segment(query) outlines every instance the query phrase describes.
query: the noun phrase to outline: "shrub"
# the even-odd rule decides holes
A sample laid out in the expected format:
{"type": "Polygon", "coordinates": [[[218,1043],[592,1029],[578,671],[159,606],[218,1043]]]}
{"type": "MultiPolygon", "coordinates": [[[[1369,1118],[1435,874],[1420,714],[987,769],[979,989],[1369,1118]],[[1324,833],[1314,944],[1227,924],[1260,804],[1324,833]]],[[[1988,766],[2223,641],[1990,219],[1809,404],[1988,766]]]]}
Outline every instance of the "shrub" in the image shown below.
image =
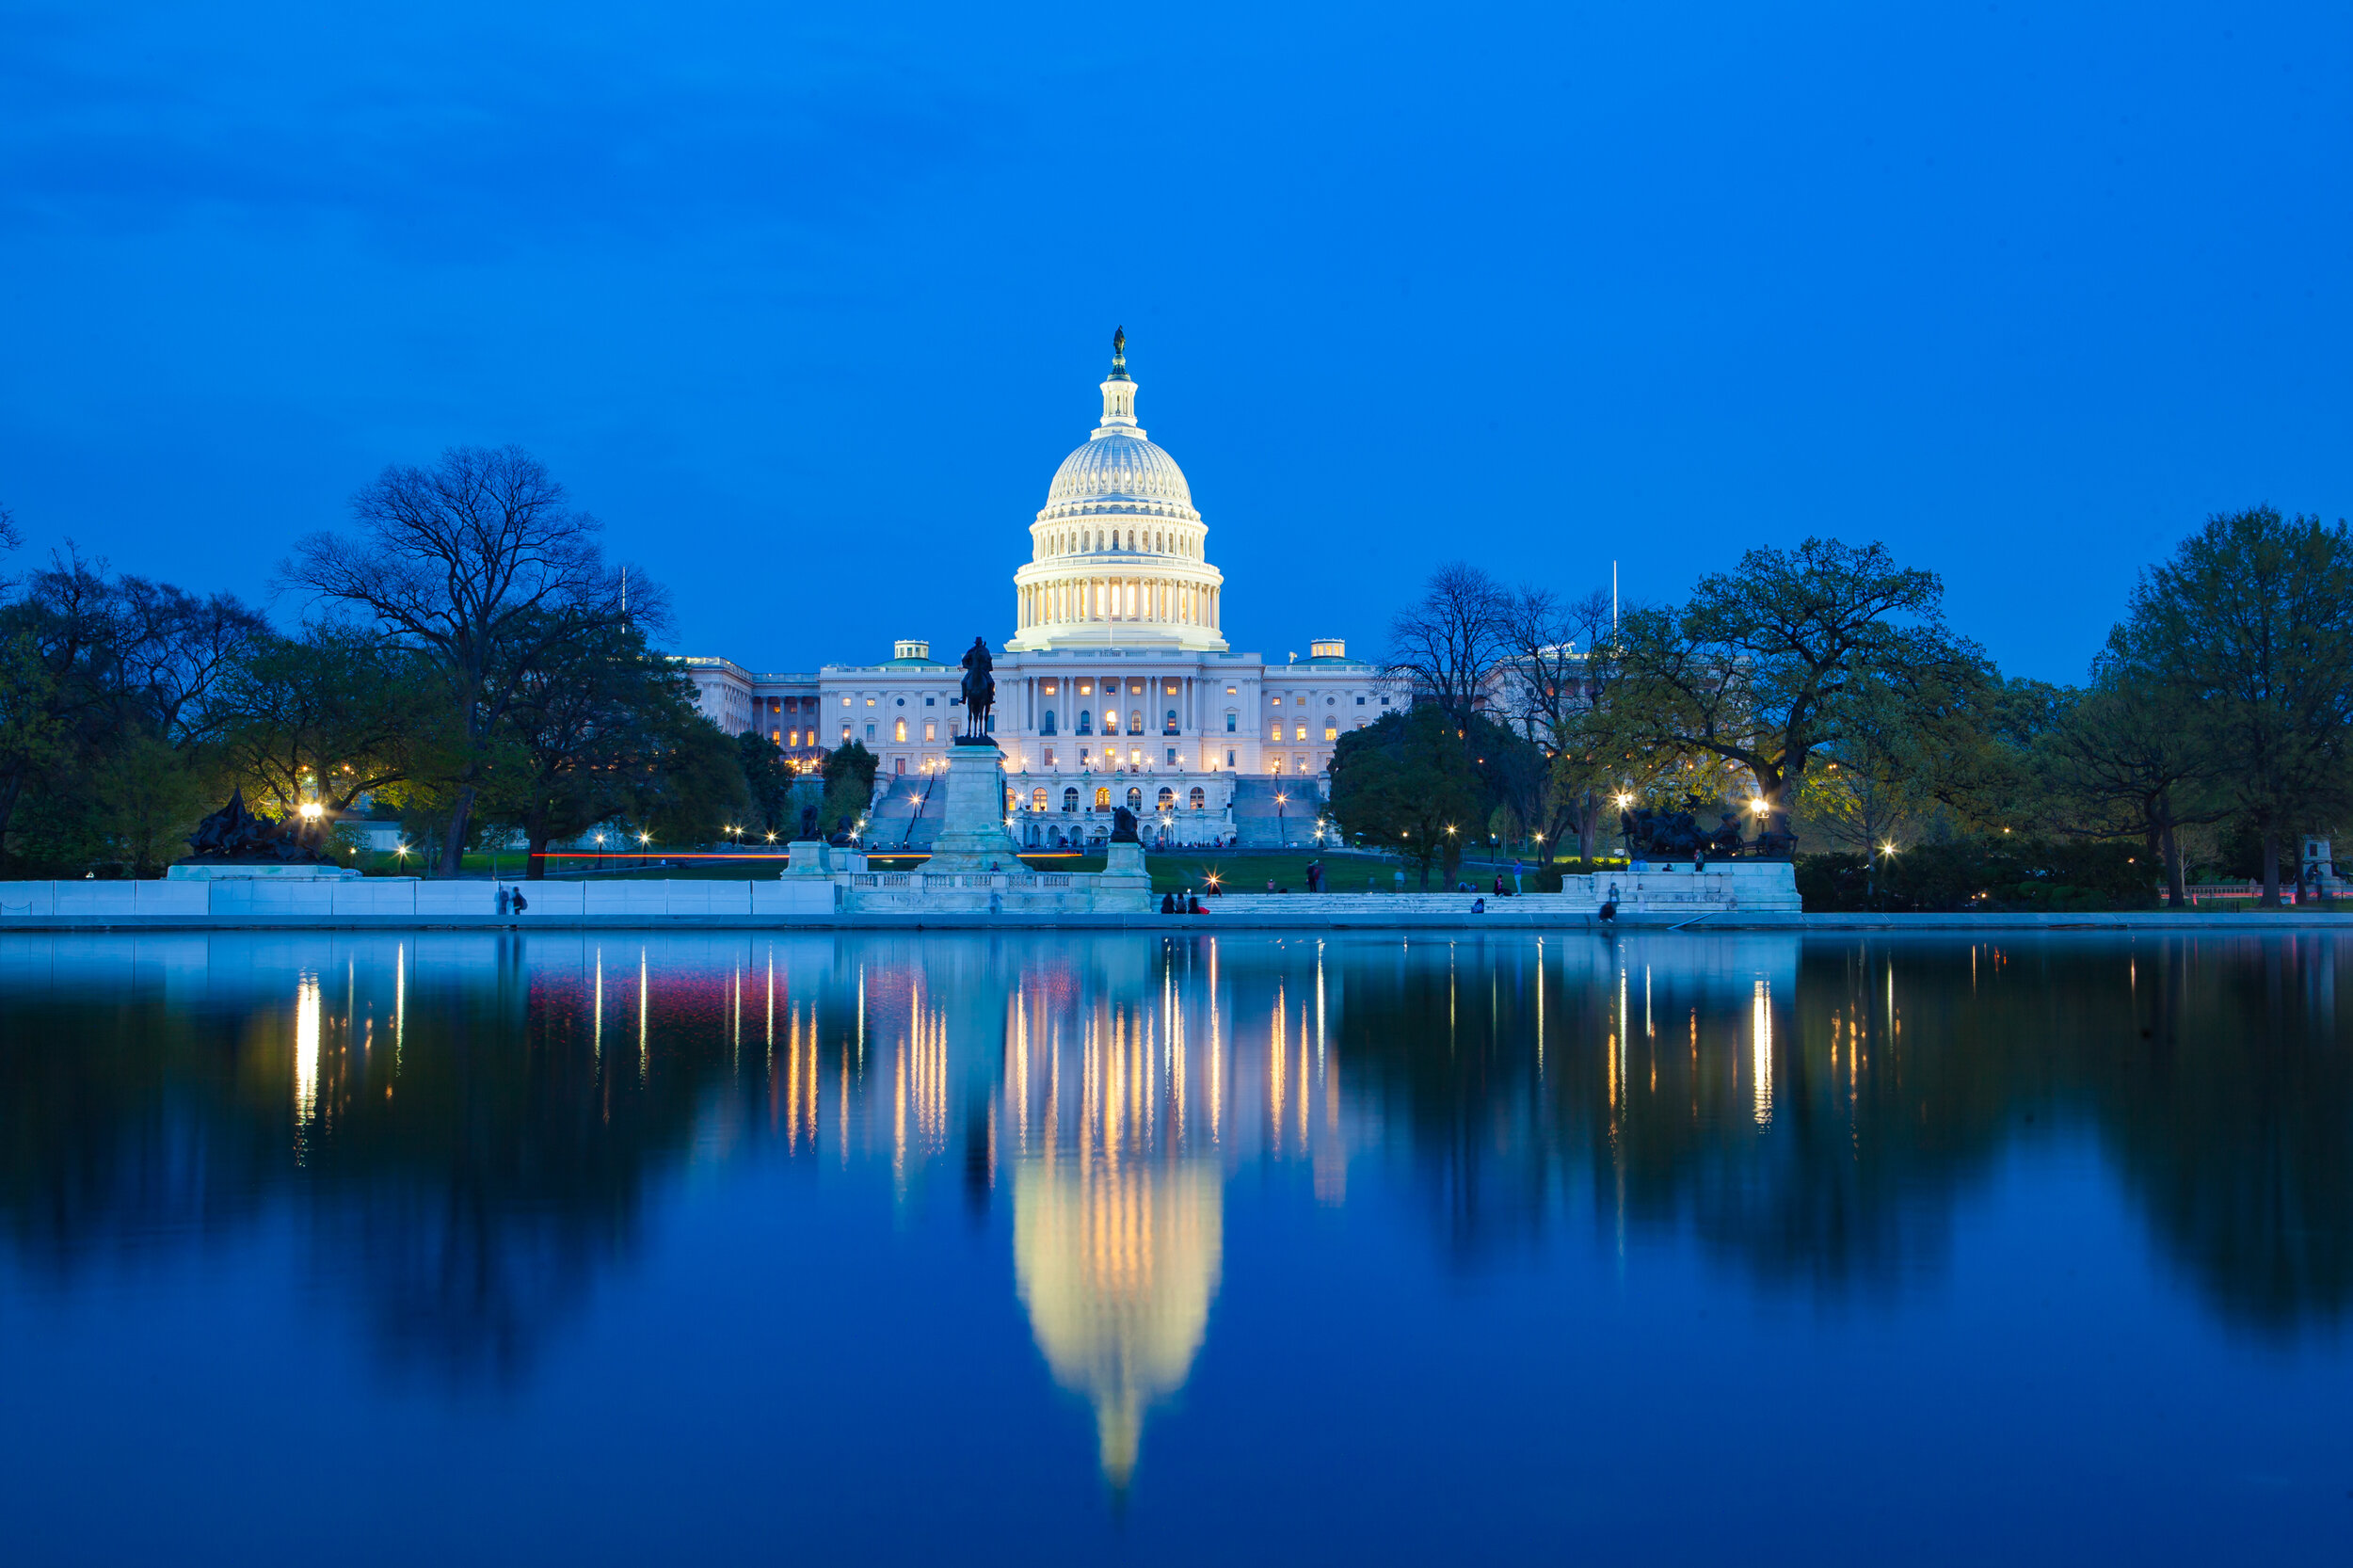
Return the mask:
{"type": "Polygon", "coordinates": [[[2160,871],[2131,843],[2001,839],[1918,844],[1881,863],[1875,880],[1864,856],[1848,852],[1801,856],[1795,867],[1798,888],[1807,910],[1826,912],[1923,912],[2016,911],[2083,913],[2156,908],[2159,901],[2160,871]]]}

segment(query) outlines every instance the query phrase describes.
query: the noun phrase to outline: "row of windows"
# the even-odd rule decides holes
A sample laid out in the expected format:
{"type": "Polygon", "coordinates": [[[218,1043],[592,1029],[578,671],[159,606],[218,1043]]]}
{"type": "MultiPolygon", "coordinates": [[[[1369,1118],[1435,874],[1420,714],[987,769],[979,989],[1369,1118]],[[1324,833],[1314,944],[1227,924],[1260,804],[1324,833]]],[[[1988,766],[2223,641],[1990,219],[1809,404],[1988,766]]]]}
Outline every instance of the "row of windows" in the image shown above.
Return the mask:
{"type": "MultiPolygon", "coordinates": [[[[898,744],[906,744],[910,739],[909,720],[901,719],[893,722],[891,740],[898,744]]],[[[937,721],[923,721],[923,742],[937,744],[937,721]]],[[[867,723],[863,728],[863,740],[877,741],[878,724],[867,723]]],[[[843,724],[840,728],[840,741],[845,744],[853,740],[853,725],[843,724]]],[[[996,715],[992,712],[985,716],[984,731],[993,735],[996,728],[996,715]]],[[[814,744],[814,731],[810,740],[814,744]]]]}
{"type": "Polygon", "coordinates": [[[1141,550],[1160,553],[1180,553],[1190,557],[1195,553],[1190,542],[1181,536],[1163,530],[1135,530],[1065,529],[1049,532],[1044,549],[1047,554],[1064,554],[1122,548],[1131,551],[1141,550]]]}
{"type": "MultiPolygon", "coordinates": [[[[1123,677],[1106,677],[1096,680],[1091,678],[1080,678],[1076,680],[1077,694],[1083,696],[1094,695],[1098,686],[1105,696],[1116,695],[1121,691],[1123,677]]],[[[1050,696],[1058,695],[1060,686],[1070,678],[1048,678],[1041,680],[1039,688],[1042,695],[1050,696]]],[[[1126,689],[1131,695],[1143,695],[1147,688],[1147,678],[1126,678],[1126,689]]],[[[1162,678],[1163,696],[1177,696],[1181,685],[1176,678],[1162,678]]]]}
{"type": "MultiPolygon", "coordinates": [[[[1106,812],[1112,808],[1112,790],[1107,786],[1098,786],[1093,792],[1093,809],[1106,812]]],[[[1050,793],[1045,787],[1032,789],[1029,808],[1035,813],[1049,810],[1050,793]]],[[[1163,787],[1157,792],[1156,803],[1158,811],[1166,812],[1176,809],[1177,802],[1175,789],[1163,787]]],[[[1080,809],[1080,792],[1075,786],[1062,790],[1062,810],[1075,813],[1080,809]]],[[[1126,805],[1130,811],[1142,814],[1144,798],[1142,789],[1131,787],[1126,792],[1126,805]]],[[[1207,792],[1199,786],[1189,791],[1188,808],[1196,812],[1206,810],[1207,792]]],[[[1009,789],[1006,795],[1008,810],[1019,810],[1019,795],[1016,790],[1009,789]]]]}
{"type": "MultiPolygon", "coordinates": [[[[1041,714],[1039,734],[1053,735],[1059,733],[1056,709],[1044,709],[1041,714]]],[[[1095,713],[1081,709],[1077,715],[1075,733],[1080,735],[1095,734],[1095,713]]],[[[1106,710],[1101,716],[1101,732],[1108,735],[1121,732],[1117,711],[1106,710]]],[[[1132,710],[1128,716],[1128,734],[1141,734],[1145,732],[1144,715],[1143,710],[1132,710]]],[[[1178,712],[1174,708],[1164,711],[1162,734],[1179,733],[1178,712]]]]}

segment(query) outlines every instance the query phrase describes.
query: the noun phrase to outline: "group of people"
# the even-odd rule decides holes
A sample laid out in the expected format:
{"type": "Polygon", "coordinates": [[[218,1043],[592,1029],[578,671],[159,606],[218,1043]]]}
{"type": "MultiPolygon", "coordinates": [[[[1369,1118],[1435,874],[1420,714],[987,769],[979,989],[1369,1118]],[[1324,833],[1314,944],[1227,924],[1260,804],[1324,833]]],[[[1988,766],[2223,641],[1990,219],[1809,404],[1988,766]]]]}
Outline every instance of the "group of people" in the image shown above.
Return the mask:
{"type": "MultiPolygon", "coordinates": [[[[1181,895],[1175,893],[1164,894],[1159,911],[1164,915],[1200,915],[1205,913],[1199,898],[1192,889],[1186,889],[1181,895]]],[[[1223,890],[1212,884],[1210,890],[1212,896],[1220,896],[1223,890]]]]}

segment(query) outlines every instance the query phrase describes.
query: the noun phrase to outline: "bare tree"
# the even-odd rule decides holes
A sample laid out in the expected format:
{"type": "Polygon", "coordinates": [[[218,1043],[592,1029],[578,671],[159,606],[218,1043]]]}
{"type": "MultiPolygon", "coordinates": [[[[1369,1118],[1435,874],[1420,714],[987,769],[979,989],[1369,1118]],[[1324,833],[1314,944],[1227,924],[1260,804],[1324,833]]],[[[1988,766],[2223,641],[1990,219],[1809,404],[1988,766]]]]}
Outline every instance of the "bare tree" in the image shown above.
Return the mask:
{"type": "Polygon", "coordinates": [[[1422,599],[1391,620],[1388,671],[1395,678],[1412,681],[1417,695],[1426,694],[1460,726],[1482,700],[1504,651],[1503,622],[1509,596],[1485,571],[1458,561],[1441,568],[1427,582],[1422,599]]]}
{"type": "Polygon", "coordinates": [[[1575,716],[1591,705],[1594,674],[1593,650],[1606,636],[1611,621],[1610,600],[1607,592],[1596,592],[1572,601],[1545,588],[1523,587],[1503,597],[1498,620],[1505,722],[1528,739],[1552,751],[1575,716]]]}
{"type": "Polygon", "coordinates": [[[498,449],[451,448],[431,469],[391,467],[352,500],[353,533],[317,533],[303,539],[280,573],[281,584],[364,612],[387,636],[428,655],[439,668],[464,747],[440,872],[456,873],[474,802],[489,764],[493,738],[516,698],[521,676],[555,643],[635,619],[643,624],[658,607],[641,582],[633,607],[624,602],[620,579],[601,559],[597,520],[570,506],[564,488],[535,457],[512,446],[498,449]]]}

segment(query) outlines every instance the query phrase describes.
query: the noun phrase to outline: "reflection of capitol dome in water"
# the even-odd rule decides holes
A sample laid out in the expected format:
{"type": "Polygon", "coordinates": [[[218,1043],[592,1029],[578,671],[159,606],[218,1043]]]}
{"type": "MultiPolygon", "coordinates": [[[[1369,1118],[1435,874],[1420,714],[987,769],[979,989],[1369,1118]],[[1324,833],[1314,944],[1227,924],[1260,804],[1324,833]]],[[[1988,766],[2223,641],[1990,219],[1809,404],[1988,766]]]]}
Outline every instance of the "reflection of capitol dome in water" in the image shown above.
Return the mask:
{"type": "Polygon", "coordinates": [[[1099,1154],[1024,1163],[1014,1182],[1015,1257],[1019,1289],[1039,1345],[1058,1383],[1090,1400],[1096,1409],[1103,1470],[1114,1485],[1125,1486],[1137,1460],[1144,1416],[1152,1404],[1181,1387],[1202,1341],[1220,1274],[1222,1253],[1221,1185],[1215,1164],[1120,1162],[1099,1154]]]}

